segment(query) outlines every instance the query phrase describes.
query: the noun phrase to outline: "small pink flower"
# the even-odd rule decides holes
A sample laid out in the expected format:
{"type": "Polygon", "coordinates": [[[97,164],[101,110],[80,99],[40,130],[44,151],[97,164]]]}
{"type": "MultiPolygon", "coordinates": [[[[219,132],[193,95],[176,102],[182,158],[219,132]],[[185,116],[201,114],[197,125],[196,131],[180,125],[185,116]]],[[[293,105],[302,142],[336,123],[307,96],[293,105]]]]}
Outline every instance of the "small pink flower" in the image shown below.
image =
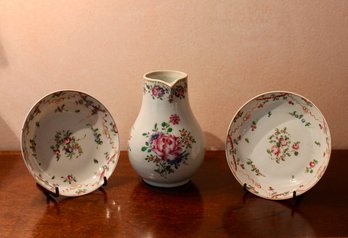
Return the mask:
{"type": "Polygon", "coordinates": [[[315,165],[315,164],[312,160],[309,164],[309,165],[312,169],[315,165]]]}
{"type": "Polygon", "coordinates": [[[280,148],[278,146],[274,145],[273,147],[272,145],[271,152],[277,156],[280,154],[280,148]]]}
{"type": "Polygon", "coordinates": [[[299,144],[297,143],[295,144],[293,144],[292,147],[294,150],[298,150],[299,148],[299,144]]]}
{"type": "Polygon", "coordinates": [[[68,175],[67,178],[70,182],[71,181],[73,180],[73,176],[72,175],[68,175]]]}
{"type": "Polygon", "coordinates": [[[64,144],[70,144],[71,140],[71,139],[72,138],[68,137],[64,139],[64,144]]]}
{"type": "Polygon", "coordinates": [[[60,150],[59,149],[55,149],[52,151],[56,154],[60,154],[60,150]]]}
{"type": "Polygon", "coordinates": [[[177,86],[174,93],[176,97],[180,97],[179,98],[184,96],[185,92],[185,90],[183,86],[179,85],[180,86],[177,86]]]}
{"type": "Polygon", "coordinates": [[[287,141],[282,137],[280,139],[279,137],[279,142],[281,145],[282,146],[286,146],[287,145],[287,141]]]}
{"type": "Polygon", "coordinates": [[[291,105],[294,105],[294,102],[290,100],[287,102],[291,105]]]}
{"type": "Polygon", "coordinates": [[[172,114],[169,119],[170,123],[174,125],[175,125],[179,124],[180,120],[180,117],[176,114],[172,114]]]}
{"type": "Polygon", "coordinates": [[[156,97],[161,97],[163,96],[165,92],[164,93],[164,89],[159,86],[158,87],[157,85],[153,87],[151,91],[152,95],[156,97]]]}

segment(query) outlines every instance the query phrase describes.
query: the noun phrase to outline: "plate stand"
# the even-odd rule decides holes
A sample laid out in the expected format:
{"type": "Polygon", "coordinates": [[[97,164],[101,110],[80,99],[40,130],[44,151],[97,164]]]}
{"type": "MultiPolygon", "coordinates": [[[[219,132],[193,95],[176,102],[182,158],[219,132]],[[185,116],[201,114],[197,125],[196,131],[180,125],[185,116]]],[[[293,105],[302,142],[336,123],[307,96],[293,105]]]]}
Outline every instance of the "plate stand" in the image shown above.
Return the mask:
{"type": "MultiPolygon", "coordinates": [[[[295,206],[299,205],[301,201],[303,196],[304,196],[303,194],[299,196],[297,195],[296,191],[293,191],[293,195],[291,199],[292,199],[293,209],[293,213],[294,211],[295,206]]],[[[244,182],[243,189],[246,193],[250,193],[247,188],[247,184],[245,183],[244,182]]],[[[245,200],[244,198],[243,200],[245,200]]]]}
{"type": "MultiPolygon", "coordinates": [[[[57,202],[57,198],[61,197],[60,196],[59,189],[58,187],[55,187],[55,192],[50,191],[45,188],[39,184],[37,182],[36,184],[39,189],[46,197],[48,202],[50,201],[55,202],[57,202]]],[[[104,175],[103,180],[103,184],[99,189],[100,191],[101,189],[103,193],[104,191],[105,190],[101,187],[107,186],[107,179],[104,175]]]]}

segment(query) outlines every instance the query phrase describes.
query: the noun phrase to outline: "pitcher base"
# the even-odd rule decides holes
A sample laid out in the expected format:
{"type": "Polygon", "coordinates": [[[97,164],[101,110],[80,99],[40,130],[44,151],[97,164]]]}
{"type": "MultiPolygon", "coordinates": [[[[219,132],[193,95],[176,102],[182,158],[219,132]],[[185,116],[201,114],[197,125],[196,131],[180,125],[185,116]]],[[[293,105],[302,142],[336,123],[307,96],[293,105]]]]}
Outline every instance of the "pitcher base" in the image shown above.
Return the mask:
{"type": "Polygon", "coordinates": [[[189,182],[190,182],[190,179],[186,180],[176,183],[159,183],[147,180],[148,179],[143,179],[143,180],[145,183],[155,187],[170,188],[176,187],[184,185],[189,182]]]}

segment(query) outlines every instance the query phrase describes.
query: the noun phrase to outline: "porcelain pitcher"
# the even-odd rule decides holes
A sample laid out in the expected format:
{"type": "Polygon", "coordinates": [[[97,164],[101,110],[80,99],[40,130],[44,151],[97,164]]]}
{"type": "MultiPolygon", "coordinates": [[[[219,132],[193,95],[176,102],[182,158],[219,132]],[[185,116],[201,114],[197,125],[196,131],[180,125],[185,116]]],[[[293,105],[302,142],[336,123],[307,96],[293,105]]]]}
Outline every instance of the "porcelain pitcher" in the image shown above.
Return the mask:
{"type": "Polygon", "coordinates": [[[191,177],[202,163],[204,156],[204,142],[201,129],[191,110],[188,97],[188,91],[187,74],[176,71],[154,71],[144,75],[144,90],[141,108],[138,116],[132,128],[128,146],[128,153],[130,162],[134,169],[143,179],[148,184],[159,187],[174,187],[182,185],[190,181],[191,177]]]}

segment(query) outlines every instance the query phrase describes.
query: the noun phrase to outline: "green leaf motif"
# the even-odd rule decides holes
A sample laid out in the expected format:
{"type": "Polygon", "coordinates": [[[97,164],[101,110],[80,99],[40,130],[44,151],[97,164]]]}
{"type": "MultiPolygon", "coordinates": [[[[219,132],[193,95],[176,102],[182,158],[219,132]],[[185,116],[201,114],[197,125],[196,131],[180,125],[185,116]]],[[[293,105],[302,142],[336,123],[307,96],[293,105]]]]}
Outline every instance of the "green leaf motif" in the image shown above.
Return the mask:
{"type": "Polygon", "coordinates": [[[141,148],[141,152],[142,150],[143,152],[147,150],[147,146],[146,148],[145,146],[141,148]]]}

